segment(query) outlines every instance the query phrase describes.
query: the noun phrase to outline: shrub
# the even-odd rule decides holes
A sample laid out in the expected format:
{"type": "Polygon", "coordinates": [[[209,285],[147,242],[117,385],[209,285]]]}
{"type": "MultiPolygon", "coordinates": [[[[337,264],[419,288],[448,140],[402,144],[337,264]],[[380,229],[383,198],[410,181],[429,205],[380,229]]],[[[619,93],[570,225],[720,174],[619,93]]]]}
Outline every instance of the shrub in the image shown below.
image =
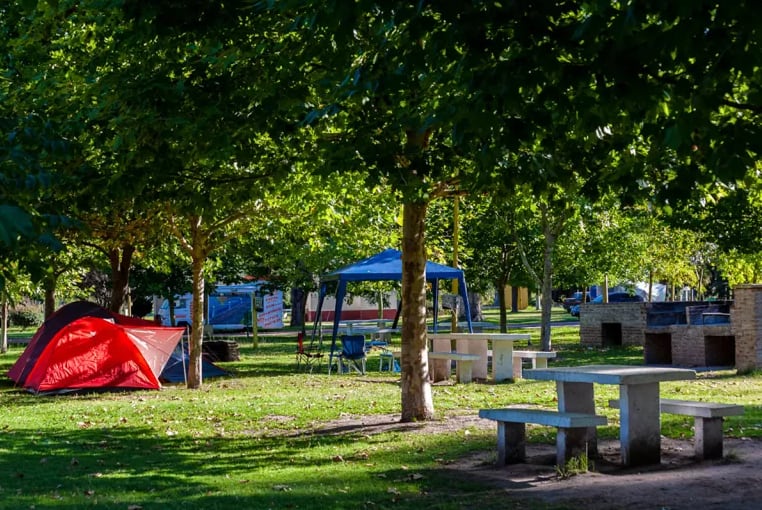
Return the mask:
{"type": "Polygon", "coordinates": [[[19,327],[23,329],[30,327],[37,327],[42,324],[44,317],[43,305],[31,301],[25,300],[25,301],[15,306],[9,313],[9,325],[19,327]]]}

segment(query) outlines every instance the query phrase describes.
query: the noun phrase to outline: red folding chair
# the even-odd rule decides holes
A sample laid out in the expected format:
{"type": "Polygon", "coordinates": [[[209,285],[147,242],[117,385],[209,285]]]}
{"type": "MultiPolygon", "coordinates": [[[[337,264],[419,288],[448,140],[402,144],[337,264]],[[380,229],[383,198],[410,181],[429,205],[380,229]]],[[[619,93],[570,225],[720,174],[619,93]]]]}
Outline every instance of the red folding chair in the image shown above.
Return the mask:
{"type": "Polygon", "coordinates": [[[304,343],[304,332],[299,332],[297,336],[297,343],[296,360],[297,370],[308,369],[311,374],[315,366],[319,367],[322,361],[323,354],[319,349],[315,349],[311,341],[309,348],[305,348],[304,343]]]}

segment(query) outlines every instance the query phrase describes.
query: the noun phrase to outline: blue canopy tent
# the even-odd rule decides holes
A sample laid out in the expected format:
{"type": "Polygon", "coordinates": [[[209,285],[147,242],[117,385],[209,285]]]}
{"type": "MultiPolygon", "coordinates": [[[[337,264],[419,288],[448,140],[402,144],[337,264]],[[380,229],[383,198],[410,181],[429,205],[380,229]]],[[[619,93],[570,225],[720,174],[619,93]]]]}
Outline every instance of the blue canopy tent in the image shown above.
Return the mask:
{"type": "MultiPolygon", "coordinates": [[[[336,283],[335,307],[329,363],[329,368],[332,360],[338,334],[342,306],[346,293],[347,282],[356,281],[402,281],[402,269],[401,252],[394,249],[388,249],[373,256],[341,268],[325,275],[321,278],[321,282],[316,317],[313,330],[313,341],[322,316],[322,307],[329,284],[336,283]]],[[[426,266],[426,278],[432,285],[434,318],[433,327],[437,333],[438,311],[438,280],[457,280],[459,293],[462,299],[469,332],[473,331],[471,321],[470,307],[467,295],[467,290],[463,270],[427,261],[426,266]]]]}

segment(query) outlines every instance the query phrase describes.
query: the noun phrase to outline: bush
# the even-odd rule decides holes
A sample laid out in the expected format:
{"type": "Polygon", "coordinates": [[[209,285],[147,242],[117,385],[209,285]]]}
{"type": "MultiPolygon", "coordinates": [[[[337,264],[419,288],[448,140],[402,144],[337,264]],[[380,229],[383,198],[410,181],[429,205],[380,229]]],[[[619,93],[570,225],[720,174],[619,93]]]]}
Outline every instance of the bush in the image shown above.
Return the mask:
{"type": "Polygon", "coordinates": [[[19,304],[12,309],[9,314],[9,322],[10,326],[20,327],[23,329],[30,327],[37,327],[42,324],[44,317],[44,312],[42,304],[26,301],[19,304]]]}

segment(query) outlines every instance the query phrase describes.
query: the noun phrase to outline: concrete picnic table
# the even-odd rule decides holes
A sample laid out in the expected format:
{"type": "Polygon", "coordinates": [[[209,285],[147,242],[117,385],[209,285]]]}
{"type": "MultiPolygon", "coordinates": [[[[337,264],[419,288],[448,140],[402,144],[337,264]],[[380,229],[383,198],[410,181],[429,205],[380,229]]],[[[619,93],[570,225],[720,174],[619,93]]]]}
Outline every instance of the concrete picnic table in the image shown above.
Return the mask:
{"type": "MultiPolygon", "coordinates": [[[[559,411],[595,414],[593,383],[619,385],[621,461],[624,466],[636,466],[660,463],[661,445],[659,383],[665,381],[690,380],[695,379],[696,374],[694,370],[665,367],[614,365],[587,365],[572,367],[559,367],[524,370],[523,377],[529,379],[555,381],[556,385],[559,411]]],[[[594,427],[588,431],[591,442],[589,451],[593,455],[597,453],[594,427]]]]}
{"type": "MultiPolygon", "coordinates": [[[[513,364],[512,357],[514,341],[528,340],[532,337],[528,334],[486,333],[442,333],[440,334],[428,334],[432,344],[432,351],[452,351],[452,340],[456,342],[455,352],[465,354],[475,354],[479,356],[478,360],[473,363],[472,376],[477,379],[488,379],[488,343],[492,342],[492,366],[493,378],[496,382],[512,378],[513,374],[513,364]]],[[[432,363],[432,371],[435,375],[434,380],[438,380],[439,373],[446,369],[449,377],[449,368],[446,361],[440,360],[432,363]]]]}

